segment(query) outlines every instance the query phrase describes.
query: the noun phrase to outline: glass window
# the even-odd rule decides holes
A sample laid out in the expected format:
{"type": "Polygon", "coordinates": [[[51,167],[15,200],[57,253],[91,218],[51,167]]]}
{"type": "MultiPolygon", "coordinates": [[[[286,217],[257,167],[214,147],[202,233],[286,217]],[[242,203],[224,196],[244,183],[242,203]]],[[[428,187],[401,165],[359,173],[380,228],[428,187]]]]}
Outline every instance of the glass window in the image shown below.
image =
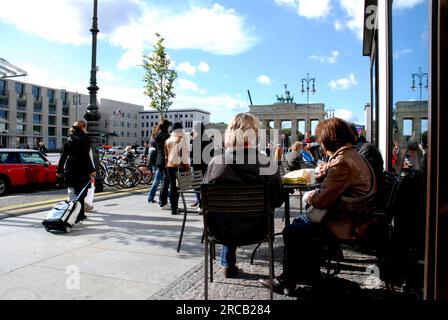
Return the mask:
{"type": "Polygon", "coordinates": [[[33,115],[33,124],[42,124],[42,115],[34,114],[33,115]]]}
{"type": "Polygon", "coordinates": [[[44,158],[38,153],[36,152],[22,152],[21,151],[20,156],[22,163],[27,164],[45,164],[46,162],[44,158]]]}
{"type": "Polygon", "coordinates": [[[6,81],[2,80],[0,80],[0,95],[6,96],[6,81]]]}
{"type": "Polygon", "coordinates": [[[423,163],[423,157],[426,152],[427,145],[428,121],[428,60],[429,55],[428,28],[428,1],[426,0],[421,3],[405,10],[392,6],[392,27],[393,33],[392,38],[393,54],[393,110],[392,133],[392,143],[390,147],[392,151],[391,166],[395,172],[404,175],[410,170],[420,170],[423,163]]]}
{"type": "Polygon", "coordinates": [[[68,128],[62,128],[62,135],[63,137],[68,136],[68,128]]]}
{"type": "Polygon", "coordinates": [[[48,127],[48,135],[51,136],[56,136],[56,127],[48,127]]]}
{"type": "Polygon", "coordinates": [[[16,124],[16,134],[22,135],[26,134],[26,125],[22,124],[16,124]]]}
{"type": "Polygon", "coordinates": [[[15,164],[20,163],[20,160],[18,156],[18,153],[14,152],[6,153],[8,152],[3,152],[1,153],[0,154],[0,160],[2,163],[9,164],[15,164]]]}
{"type": "Polygon", "coordinates": [[[0,120],[3,121],[8,121],[8,111],[2,110],[0,110],[0,120]]]}
{"type": "Polygon", "coordinates": [[[69,118],[63,117],[62,120],[62,126],[69,126],[69,118]]]}
{"type": "Polygon", "coordinates": [[[7,123],[0,123],[0,133],[9,133],[9,124],[7,123]]]}
{"type": "Polygon", "coordinates": [[[15,86],[15,88],[17,95],[23,95],[24,93],[24,84],[20,83],[16,83],[15,86]]]}
{"type": "Polygon", "coordinates": [[[42,133],[42,127],[40,126],[33,126],[33,135],[41,135],[42,133]]]}
{"type": "Polygon", "coordinates": [[[28,114],[21,112],[17,112],[17,123],[26,123],[26,115],[28,114]]]}
{"type": "Polygon", "coordinates": [[[56,125],[56,117],[54,116],[49,116],[48,119],[48,124],[51,125],[56,125]]]}
{"type": "Polygon", "coordinates": [[[32,86],[32,94],[35,99],[36,99],[40,97],[40,92],[41,88],[36,86],[32,86]]]}
{"type": "Polygon", "coordinates": [[[50,103],[54,103],[55,93],[55,91],[51,89],[47,89],[47,96],[49,100],[50,103]]]}

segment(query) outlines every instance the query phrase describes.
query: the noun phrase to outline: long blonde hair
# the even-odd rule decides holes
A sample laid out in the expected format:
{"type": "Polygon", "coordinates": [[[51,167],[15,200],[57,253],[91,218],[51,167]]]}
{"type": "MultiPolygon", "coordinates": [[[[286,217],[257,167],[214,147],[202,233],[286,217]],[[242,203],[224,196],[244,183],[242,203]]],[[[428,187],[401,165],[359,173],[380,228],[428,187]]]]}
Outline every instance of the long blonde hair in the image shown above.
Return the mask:
{"type": "Polygon", "coordinates": [[[258,135],[258,131],[260,127],[260,122],[258,118],[253,115],[249,113],[238,113],[232,120],[229,124],[226,130],[225,139],[225,148],[243,147],[246,145],[253,147],[257,146],[258,135]]]}

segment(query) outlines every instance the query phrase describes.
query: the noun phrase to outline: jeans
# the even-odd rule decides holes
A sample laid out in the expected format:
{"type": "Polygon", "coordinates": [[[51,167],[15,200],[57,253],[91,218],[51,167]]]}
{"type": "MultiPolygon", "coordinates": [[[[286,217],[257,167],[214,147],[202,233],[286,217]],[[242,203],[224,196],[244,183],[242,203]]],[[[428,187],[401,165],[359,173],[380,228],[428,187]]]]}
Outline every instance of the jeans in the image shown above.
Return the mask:
{"type": "Polygon", "coordinates": [[[167,204],[168,193],[169,181],[168,173],[167,168],[163,165],[159,165],[161,166],[158,166],[160,173],[161,171],[162,177],[162,181],[160,189],[159,198],[159,204],[161,207],[167,204]]]}
{"type": "Polygon", "coordinates": [[[221,265],[226,268],[230,267],[234,267],[236,264],[236,254],[237,246],[227,246],[223,245],[221,253],[221,265]]]}
{"type": "MultiPolygon", "coordinates": [[[[156,166],[155,168],[157,168],[155,171],[155,175],[153,183],[151,188],[149,192],[148,198],[148,202],[153,202],[157,191],[157,189],[162,180],[162,173],[156,166]]],[[[154,169],[154,167],[153,166],[153,171],[154,169]]]]}

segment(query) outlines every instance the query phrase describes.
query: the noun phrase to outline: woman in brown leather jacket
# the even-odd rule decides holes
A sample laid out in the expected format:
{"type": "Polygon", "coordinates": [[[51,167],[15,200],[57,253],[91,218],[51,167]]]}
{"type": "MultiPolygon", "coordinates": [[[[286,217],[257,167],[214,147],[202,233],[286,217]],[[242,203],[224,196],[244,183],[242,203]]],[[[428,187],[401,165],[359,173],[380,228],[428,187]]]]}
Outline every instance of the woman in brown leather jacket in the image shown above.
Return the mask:
{"type": "Polygon", "coordinates": [[[321,209],[327,209],[327,213],[321,223],[314,223],[304,214],[283,230],[283,235],[286,252],[286,261],[283,274],[274,280],[274,289],[283,291],[285,287],[292,292],[298,282],[313,285],[319,274],[319,242],[323,231],[333,236],[351,239],[357,238],[357,217],[348,212],[349,208],[346,204],[353,200],[360,199],[377,191],[373,172],[367,162],[354,148],[355,139],[348,125],[344,120],[337,118],[330,118],[320,122],[316,128],[316,134],[317,140],[324,149],[326,154],[330,157],[328,162],[321,169],[322,186],[307,197],[306,202],[313,207],[321,209]]]}

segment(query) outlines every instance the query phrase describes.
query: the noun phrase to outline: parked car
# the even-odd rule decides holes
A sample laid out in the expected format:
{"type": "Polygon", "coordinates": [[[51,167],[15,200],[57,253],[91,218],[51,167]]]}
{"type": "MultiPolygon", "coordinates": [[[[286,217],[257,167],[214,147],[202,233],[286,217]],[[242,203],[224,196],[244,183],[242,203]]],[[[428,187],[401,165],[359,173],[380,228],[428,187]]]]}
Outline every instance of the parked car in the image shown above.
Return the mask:
{"type": "Polygon", "coordinates": [[[123,154],[125,150],[124,147],[120,146],[115,146],[111,148],[108,151],[113,154],[123,154]]]}
{"type": "Polygon", "coordinates": [[[60,179],[56,178],[57,165],[53,164],[43,155],[38,150],[24,149],[0,149],[0,196],[9,191],[11,187],[42,184],[61,185],[60,179]]]}

